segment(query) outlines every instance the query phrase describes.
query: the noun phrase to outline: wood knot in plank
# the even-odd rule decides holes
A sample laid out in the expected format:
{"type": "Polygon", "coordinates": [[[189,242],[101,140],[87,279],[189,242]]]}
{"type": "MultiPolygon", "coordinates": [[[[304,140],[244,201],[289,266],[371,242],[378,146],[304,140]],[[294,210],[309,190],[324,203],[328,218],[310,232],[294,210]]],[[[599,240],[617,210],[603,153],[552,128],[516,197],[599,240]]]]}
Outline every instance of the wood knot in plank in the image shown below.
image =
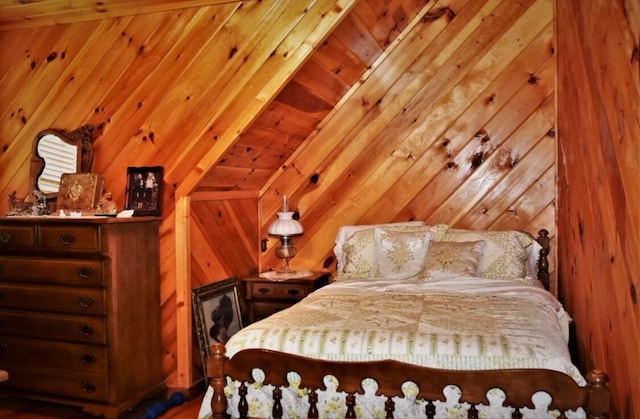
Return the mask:
{"type": "Polygon", "coordinates": [[[431,22],[436,20],[445,15],[450,22],[456,15],[454,11],[448,7],[442,7],[434,11],[426,14],[422,17],[423,22],[431,22]]]}

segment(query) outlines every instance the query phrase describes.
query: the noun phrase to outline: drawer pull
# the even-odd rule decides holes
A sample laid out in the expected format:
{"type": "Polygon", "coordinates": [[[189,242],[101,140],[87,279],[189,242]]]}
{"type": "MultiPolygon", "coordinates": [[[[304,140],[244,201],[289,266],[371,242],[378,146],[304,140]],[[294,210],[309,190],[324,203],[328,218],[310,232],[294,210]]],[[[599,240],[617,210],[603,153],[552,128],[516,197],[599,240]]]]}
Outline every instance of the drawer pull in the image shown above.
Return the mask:
{"type": "Polygon", "coordinates": [[[86,308],[90,307],[93,305],[94,301],[94,299],[89,297],[78,297],[78,303],[81,307],[86,308]]]}
{"type": "Polygon", "coordinates": [[[261,287],[263,288],[259,288],[258,291],[259,293],[265,295],[263,294],[267,294],[269,293],[269,289],[267,288],[261,287]]]}
{"type": "Polygon", "coordinates": [[[88,325],[82,325],[78,327],[78,331],[81,335],[86,336],[90,336],[94,334],[95,330],[92,326],[88,325]]]}
{"type": "Polygon", "coordinates": [[[96,356],[95,354],[91,353],[85,353],[81,355],[81,362],[87,364],[96,362],[97,357],[96,356]]]}
{"type": "Polygon", "coordinates": [[[3,300],[6,296],[6,292],[4,291],[0,291],[0,300],[3,300]]]}
{"type": "Polygon", "coordinates": [[[288,294],[292,296],[297,296],[299,294],[299,290],[297,289],[288,289],[288,294]]]}
{"type": "Polygon", "coordinates": [[[72,234],[67,233],[59,236],[59,242],[64,245],[71,245],[75,240],[75,236],[72,234]]]}
{"type": "Polygon", "coordinates": [[[12,239],[13,238],[11,234],[7,233],[1,233],[0,236],[0,243],[3,244],[9,244],[12,239]]]}
{"type": "Polygon", "coordinates": [[[9,345],[6,343],[1,343],[0,346],[0,353],[7,353],[9,345]]]}
{"type": "Polygon", "coordinates": [[[91,276],[94,272],[91,268],[85,267],[80,267],[77,272],[79,277],[83,279],[87,279],[91,277],[91,276]]]}
{"type": "Polygon", "coordinates": [[[81,387],[82,391],[86,393],[91,393],[96,392],[97,389],[97,385],[96,384],[92,382],[84,381],[83,383],[82,381],[81,387]]]}

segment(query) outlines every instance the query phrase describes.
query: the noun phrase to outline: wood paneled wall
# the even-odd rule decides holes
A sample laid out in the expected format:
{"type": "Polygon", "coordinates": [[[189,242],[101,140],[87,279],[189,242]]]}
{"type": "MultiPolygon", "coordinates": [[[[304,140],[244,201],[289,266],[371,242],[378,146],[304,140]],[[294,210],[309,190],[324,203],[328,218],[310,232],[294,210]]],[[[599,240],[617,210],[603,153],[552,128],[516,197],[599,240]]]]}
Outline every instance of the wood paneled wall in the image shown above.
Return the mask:
{"type": "Polygon", "coordinates": [[[640,305],[638,294],[640,290],[640,81],[640,1],[557,1],[558,74],[559,188],[558,209],[559,279],[565,303],[575,321],[581,358],[586,369],[597,367],[606,370],[610,375],[615,418],[640,418],[640,305]]]}
{"type": "MultiPolygon", "coordinates": [[[[190,288],[278,265],[266,232],[286,193],[298,211],[306,233],[295,241],[300,255],[291,264],[309,269],[336,269],[332,259],[333,240],[340,225],[422,218],[430,223],[447,223],[462,228],[521,229],[534,232],[547,227],[559,242],[565,277],[576,256],[575,221],[556,229],[556,176],[570,184],[593,165],[605,165],[610,180],[625,179],[631,171],[617,177],[608,160],[590,159],[574,167],[568,160],[557,174],[555,26],[576,26],[567,30],[561,50],[581,50],[580,38],[568,31],[594,24],[582,15],[577,0],[560,10],[554,23],[554,0],[275,0],[218,3],[206,7],[194,1],[149,1],[162,9],[118,11],[116,15],[65,15],[63,25],[18,24],[3,20],[0,6],[0,195],[16,191],[24,197],[30,188],[28,167],[33,139],[42,128],[72,129],[89,122],[101,128],[94,167],[122,207],[127,166],[165,165],[166,187],[161,228],[163,348],[166,383],[171,387],[188,387],[201,378],[197,349],[191,339],[190,288]],[[260,240],[268,239],[267,252],[260,252],[260,240]]],[[[576,280],[559,285],[577,313],[578,338],[589,365],[609,368],[604,322],[586,314],[587,302],[576,304],[596,280],[587,279],[582,291],[568,298],[576,280]]],[[[559,131],[571,131],[576,124],[586,130],[602,128],[595,112],[587,122],[582,113],[569,113],[559,131]]],[[[631,76],[620,80],[637,88],[637,53],[624,58],[631,76]]],[[[609,7],[615,18],[637,24],[637,9],[609,7]]],[[[637,194],[622,202],[631,206],[624,219],[624,229],[638,226],[628,220],[637,215],[637,194]]],[[[600,304],[598,314],[619,321],[622,311],[600,304]]],[[[624,108],[626,117],[609,119],[625,126],[633,119],[633,107],[624,108]]],[[[626,49],[639,34],[618,29],[626,49]]],[[[591,76],[575,80],[569,86],[596,83],[591,76]]],[[[634,260],[616,254],[617,267],[634,260]]],[[[571,194],[571,208],[578,208],[582,198],[571,194]]],[[[630,358],[621,358],[614,370],[620,372],[630,358]]],[[[622,302],[627,288],[621,282],[617,291],[622,302]]],[[[562,116],[575,102],[557,107],[562,116]]],[[[611,143],[602,156],[623,146],[611,143]]],[[[628,99],[624,94],[615,97],[624,107],[628,99]]],[[[589,186],[571,186],[585,194],[589,186]]],[[[617,342],[630,346],[621,333],[617,342]]],[[[0,211],[6,211],[6,200],[0,201],[0,211]]],[[[610,224],[607,233],[623,227],[610,224]]],[[[565,72],[572,68],[563,57],[565,72]]]]}

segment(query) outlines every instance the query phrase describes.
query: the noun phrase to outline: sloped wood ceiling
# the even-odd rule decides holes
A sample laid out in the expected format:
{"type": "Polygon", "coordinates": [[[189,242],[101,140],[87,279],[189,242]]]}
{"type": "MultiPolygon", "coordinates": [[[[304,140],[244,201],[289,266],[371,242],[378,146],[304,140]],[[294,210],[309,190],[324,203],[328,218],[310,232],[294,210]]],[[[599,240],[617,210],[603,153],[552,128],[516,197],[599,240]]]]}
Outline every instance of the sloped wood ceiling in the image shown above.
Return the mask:
{"type": "Polygon", "coordinates": [[[279,265],[266,232],[286,193],[306,230],[296,242],[300,254],[291,264],[308,269],[336,269],[332,256],[333,239],[342,224],[414,219],[474,228],[514,228],[532,231],[548,227],[555,236],[555,139],[553,0],[360,0],[264,0],[203,5],[192,2],[144,2],[150,9],[136,9],[131,2],[104,2],[105,6],[130,3],[116,14],[103,13],[98,21],[92,8],[75,15],[63,10],[64,21],[51,12],[38,23],[15,26],[21,18],[0,8],[0,195],[27,195],[30,188],[28,164],[33,140],[39,131],[53,127],[69,130],[90,122],[102,131],[95,144],[94,170],[103,174],[118,204],[122,207],[127,166],[161,165],[165,167],[165,192],[161,232],[164,372],[170,387],[185,387],[202,377],[190,367],[198,362],[197,349],[184,339],[191,336],[190,289],[194,286],[279,265]],[[261,240],[268,240],[267,252],[259,252],[261,240]]]}

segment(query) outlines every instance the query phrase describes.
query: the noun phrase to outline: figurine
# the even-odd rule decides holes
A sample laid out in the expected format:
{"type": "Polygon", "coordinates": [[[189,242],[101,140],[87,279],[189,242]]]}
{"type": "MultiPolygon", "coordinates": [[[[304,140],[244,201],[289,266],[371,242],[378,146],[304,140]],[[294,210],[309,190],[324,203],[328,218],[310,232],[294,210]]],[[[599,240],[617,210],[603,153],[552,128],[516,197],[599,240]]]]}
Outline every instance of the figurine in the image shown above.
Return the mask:
{"type": "Polygon", "coordinates": [[[41,216],[44,215],[49,215],[51,211],[50,212],[50,207],[46,195],[42,192],[35,189],[32,193],[36,200],[35,204],[33,206],[33,215],[41,216]]]}
{"type": "Polygon", "coordinates": [[[20,199],[16,197],[16,190],[8,195],[9,201],[9,211],[5,214],[8,216],[29,215],[31,212],[33,204],[25,199],[20,199]]]}
{"type": "Polygon", "coordinates": [[[112,192],[105,192],[99,201],[96,206],[96,214],[117,214],[117,207],[116,203],[112,199],[112,192]]]}

